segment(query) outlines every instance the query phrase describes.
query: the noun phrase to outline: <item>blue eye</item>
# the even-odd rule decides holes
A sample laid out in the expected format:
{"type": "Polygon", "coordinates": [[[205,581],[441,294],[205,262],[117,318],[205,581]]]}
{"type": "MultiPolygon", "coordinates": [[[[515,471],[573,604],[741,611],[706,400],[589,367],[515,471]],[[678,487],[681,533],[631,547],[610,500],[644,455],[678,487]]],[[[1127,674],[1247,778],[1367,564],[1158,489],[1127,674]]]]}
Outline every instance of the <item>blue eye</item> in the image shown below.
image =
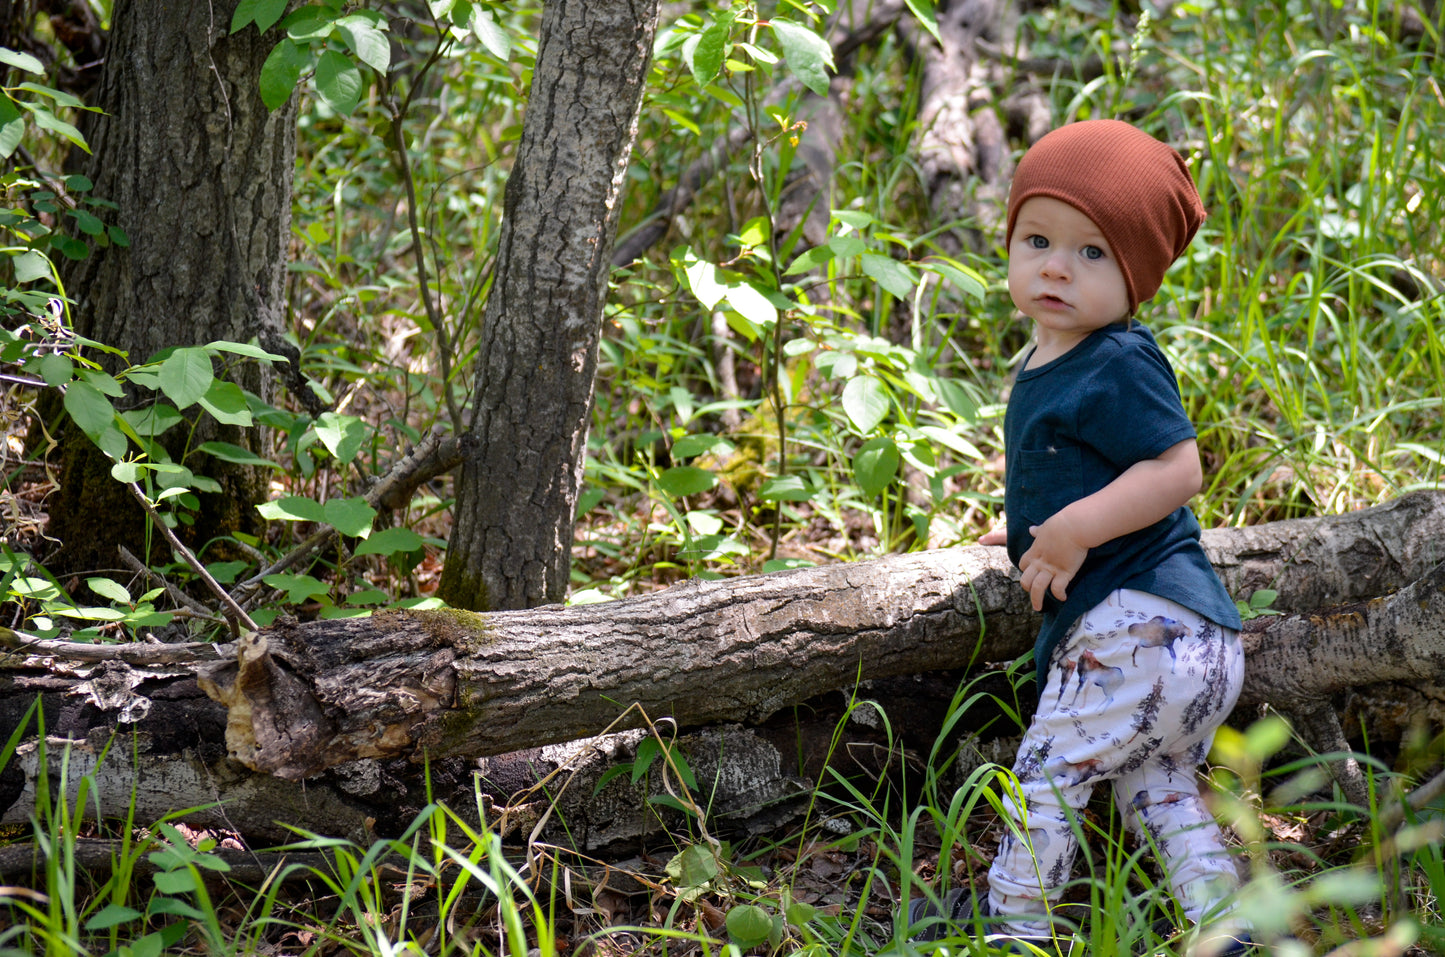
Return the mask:
{"type": "Polygon", "coordinates": [[[1028,237],[1027,241],[1032,248],[1039,249],[1046,249],[1049,245],[1048,239],[1040,235],[1035,234],[1028,237]]]}
{"type": "Polygon", "coordinates": [[[1083,253],[1085,258],[1091,260],[1100,260],[1106,258],[1105,252],[1099,247],[1092,245],[1084,247],[1083,253]]]}

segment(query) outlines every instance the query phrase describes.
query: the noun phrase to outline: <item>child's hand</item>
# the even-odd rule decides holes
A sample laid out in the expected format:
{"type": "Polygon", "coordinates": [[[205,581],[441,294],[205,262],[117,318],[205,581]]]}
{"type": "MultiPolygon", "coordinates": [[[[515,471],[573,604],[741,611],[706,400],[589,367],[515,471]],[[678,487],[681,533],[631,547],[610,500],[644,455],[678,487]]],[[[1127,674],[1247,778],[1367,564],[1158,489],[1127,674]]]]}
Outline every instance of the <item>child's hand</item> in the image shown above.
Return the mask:
{"type": "Polygon", "coordinates": [[[1035,611],[1041,611],[1045,594],[1051,592],[1060,602],[1066,599],[1068,586],[1083,563],[1088,551],[1088,546],[1079,541],[1076,531],[1063,513],[1057,513],[1041,526],[1031,526],[1029,532],[1034,538],[1033,544],[1020,559],[1019,566],[1022,572],[1021,585],[1030,595],[1031,603],[1035,611]]]}
{"type": "Polygon", "coordinates": [[[1000,526],[987,532],[977,540],[977,544],[988,546],[999,546],[1007,544],[1007,530],[1005,526],[1000,526]]]}

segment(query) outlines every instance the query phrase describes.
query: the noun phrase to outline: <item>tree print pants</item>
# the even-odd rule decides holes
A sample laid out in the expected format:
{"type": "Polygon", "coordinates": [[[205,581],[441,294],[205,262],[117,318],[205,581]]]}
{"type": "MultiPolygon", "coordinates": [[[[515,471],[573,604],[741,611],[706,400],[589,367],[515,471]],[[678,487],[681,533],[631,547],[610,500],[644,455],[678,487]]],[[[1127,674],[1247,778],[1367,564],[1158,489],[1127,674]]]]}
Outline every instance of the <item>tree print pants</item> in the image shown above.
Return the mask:
{"type": "Polygon", "coordinates": [[[1243,655],[1238,635],[1173,602],[1140,591],[1118,590],[1081,617],[1053,654],[1039,708],[1023,740],[1014,768],[1024,806],[1005,801],[1019,828],[1006,833],[989,873],[988,912],[1009,917],[1008,932],[1023,935],[1047,934],[1049,905],[1061,895],[1078,846],[1071,812],[1085,805],[1096,783],[1111,782],[1120,813],[1131,830],[1152,842],[1175,896],[1189,920],[1216,919],[1224,914],[1219,904],[1239,883],[1218,827],[1199,796],[1197,770],[1209,750],[1215,732],[1235,704],[1243,683],[1243,655]]]}

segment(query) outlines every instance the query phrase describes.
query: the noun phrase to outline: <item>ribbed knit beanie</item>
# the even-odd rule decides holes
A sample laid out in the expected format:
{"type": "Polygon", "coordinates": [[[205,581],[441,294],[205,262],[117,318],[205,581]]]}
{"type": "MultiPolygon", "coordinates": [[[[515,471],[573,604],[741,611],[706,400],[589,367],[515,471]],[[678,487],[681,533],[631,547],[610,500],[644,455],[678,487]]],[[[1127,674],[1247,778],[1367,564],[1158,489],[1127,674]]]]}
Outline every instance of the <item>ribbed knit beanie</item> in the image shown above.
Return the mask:
{"type": "Polygon", "coordinates": [[[1118,120],[1089,120],[1056,128],[1033,145],[1020,160],[1009,192],[1006,243],[1010,242],[1019,210],[1027,198],[1044,195],[1066,202],[1086,214],[1102,232],[1118,261],[1125,280],[1131,314],[1158,291],[1167,268],[1185,251],[1206,214],[1184,160],[1174,149],[1129,124],[1118,120]]]}

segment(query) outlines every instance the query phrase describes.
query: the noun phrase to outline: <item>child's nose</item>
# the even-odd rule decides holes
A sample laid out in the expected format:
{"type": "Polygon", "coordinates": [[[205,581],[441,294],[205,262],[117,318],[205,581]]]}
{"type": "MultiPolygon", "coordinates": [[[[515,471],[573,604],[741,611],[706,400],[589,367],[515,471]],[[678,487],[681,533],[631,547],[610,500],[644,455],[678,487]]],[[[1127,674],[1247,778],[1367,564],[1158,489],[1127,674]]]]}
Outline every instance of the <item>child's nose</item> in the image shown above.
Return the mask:
{"type": "Polygon", "coordinates": [[[1058,247],[1050,249],[1042,264],[1041,269],[1045,275],[1053,277],[1067,277],[1069,273],[1069,264],[1068,257],[1058,247]]]}

